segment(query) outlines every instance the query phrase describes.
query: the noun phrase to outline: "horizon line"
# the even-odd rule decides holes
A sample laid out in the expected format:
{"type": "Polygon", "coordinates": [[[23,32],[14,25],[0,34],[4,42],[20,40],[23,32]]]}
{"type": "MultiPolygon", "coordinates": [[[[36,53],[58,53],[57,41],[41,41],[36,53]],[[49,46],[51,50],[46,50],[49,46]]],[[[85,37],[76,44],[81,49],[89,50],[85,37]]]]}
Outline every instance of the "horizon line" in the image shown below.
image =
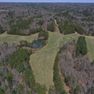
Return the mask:
{"type": "Polygon", "coordinates": [[[0,1],[0,3],[94,3],[94,2],[51,2],[53,1],[49,2],[51,1],[45,2],[34,2],[30,1],[32,2],[28,1],[26,1],[22,2],[24,1],[20,2],[22,1],[18,2],[14,1],[10,2],[12,1],[9,2],[3,1],[4,2],[0,1]]]}

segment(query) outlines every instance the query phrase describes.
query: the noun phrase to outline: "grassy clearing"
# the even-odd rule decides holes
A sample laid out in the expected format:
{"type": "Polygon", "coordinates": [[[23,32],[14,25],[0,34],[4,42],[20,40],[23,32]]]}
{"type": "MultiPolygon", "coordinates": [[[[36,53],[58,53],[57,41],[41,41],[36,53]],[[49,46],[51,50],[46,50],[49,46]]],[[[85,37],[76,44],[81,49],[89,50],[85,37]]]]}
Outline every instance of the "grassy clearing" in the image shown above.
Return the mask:
{"type": "Polygon", "coordinates": [[[37,34],[32,35],[28,36],[24,36],[16,35],[12,35],[5,33],[1,34],[0,35],[0,42],[4,42],[13,43],[17,43],[22,40],[27,40],[28,42],[32,42],[33,40],[37,38],[37,34]]]}
{"type": "Polygon", "coordinates": [[[57,32],[52,33],[54,32],[49,32],[49,35],[48,44],[43,48],[37,52],[35,54],[31,55],[30,59],[30,63],[34,72],[35,78],[35,80],[39,83],[43,85],[46,85],[47,89],[49,89],[49,87],[53,85],[53,67],[56,55],[59,50],[60,46],[62,46],[64,42],[65,43],[67,41],[71,40],[69,39],[74,39],[78,36],[74,36],[76,35],[74,34],[67,35],[63,37],[64,36],[57,32]]]}
{"type": "Polygon", "coordinates": [[[30,59],[30,63],[34,72],[35,78],[35,80],[39,83],[43,85],[47,85],[46,86],[48,90],[49,86],[53,85],[53,68],[54,60],[58,50],[59,50],[59,42],[61,38],[61,35],[59,34],[50,32],[49,35],[48,44],[43,48],[37,52],[35,54],[31,55],[30,59]]]}

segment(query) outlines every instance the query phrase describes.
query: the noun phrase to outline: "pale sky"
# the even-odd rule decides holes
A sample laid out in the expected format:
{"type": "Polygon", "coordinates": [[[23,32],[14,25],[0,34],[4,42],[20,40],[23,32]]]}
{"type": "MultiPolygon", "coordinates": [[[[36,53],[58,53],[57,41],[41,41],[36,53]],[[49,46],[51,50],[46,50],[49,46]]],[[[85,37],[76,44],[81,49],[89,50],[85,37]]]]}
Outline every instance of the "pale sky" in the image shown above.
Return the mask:
{"type": "Polygon", "coordinates": [[[0,0],[0,2],[82,2],[87,3],[85,2],[89,3],[87,2],[94,3],[94,0],[0,0]]]}

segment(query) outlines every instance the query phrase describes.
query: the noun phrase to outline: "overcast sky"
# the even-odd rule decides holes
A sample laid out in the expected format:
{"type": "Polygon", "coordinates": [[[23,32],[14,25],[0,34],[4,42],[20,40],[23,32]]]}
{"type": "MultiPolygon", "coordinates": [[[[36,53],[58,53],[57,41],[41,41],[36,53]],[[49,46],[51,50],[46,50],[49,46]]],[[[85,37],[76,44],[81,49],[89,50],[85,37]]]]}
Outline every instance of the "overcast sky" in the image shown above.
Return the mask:
{"type": "Polygon", "coordinates": [[[94,4],[94,0],[0,0],[0,2],[93,2],[94,4]]]}

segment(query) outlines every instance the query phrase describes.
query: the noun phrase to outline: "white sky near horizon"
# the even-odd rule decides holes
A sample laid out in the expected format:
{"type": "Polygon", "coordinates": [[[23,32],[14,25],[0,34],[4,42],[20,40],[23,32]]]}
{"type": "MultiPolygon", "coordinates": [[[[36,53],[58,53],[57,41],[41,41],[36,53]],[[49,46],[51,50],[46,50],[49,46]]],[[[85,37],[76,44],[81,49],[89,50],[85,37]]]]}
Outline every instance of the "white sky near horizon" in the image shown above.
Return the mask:
{"type": "Polygon", "coordinates": [[[88,3],[91,2],[89,3],[94,3],[94,0],[0,0],[0,2],[77,2],[88,3]]]}

